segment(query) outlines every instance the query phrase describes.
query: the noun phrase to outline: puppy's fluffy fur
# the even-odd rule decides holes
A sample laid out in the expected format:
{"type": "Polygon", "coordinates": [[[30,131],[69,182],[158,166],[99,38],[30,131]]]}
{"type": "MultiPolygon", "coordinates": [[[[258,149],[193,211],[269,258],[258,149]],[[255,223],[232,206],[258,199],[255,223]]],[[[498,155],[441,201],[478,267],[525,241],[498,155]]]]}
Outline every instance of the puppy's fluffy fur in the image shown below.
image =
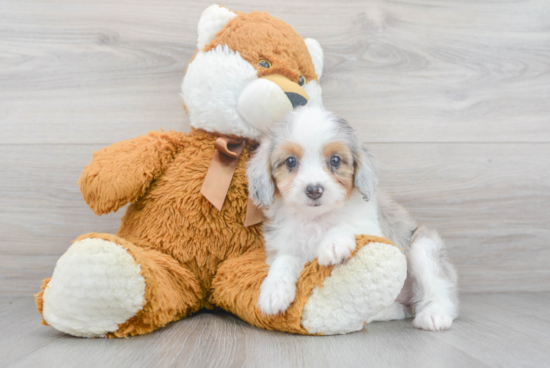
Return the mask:
{"type": "Polygon", "coordinates": [[[405,252],[408,260],[408,276],[403,290],[396,301],[369,321],[401,319],[412,315],[411,311],[415,311],[414,326],[428,330],[441,330],[449,328],[457,314],[456,272],[447,258],[442,240],[437,233],[418,226],[405,210],[377,188],[376,170],[371,155],[360,145],[352,128],[343,120],[331,113],[319,108],[303,107],[291,113],[266,136],[248,166],[249,192],[256,204],[264,208],[267,219],[264,228],[265,244],[270,271],[262,284],[258,305],[265,314],[275,314],[285,311],[295,298],[297,280],[305,263],[317,258],[320,265],[332,265],[344,262],[355,248],[355,235],[366,234],[386,237],[405,252]]]}

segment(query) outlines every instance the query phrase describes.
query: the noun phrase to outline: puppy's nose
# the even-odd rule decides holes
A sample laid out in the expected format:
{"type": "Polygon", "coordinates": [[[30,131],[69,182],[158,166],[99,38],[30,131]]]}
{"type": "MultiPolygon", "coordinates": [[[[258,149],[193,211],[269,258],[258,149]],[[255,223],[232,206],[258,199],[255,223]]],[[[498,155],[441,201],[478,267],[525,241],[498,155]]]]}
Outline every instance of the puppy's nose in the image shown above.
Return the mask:
{"type": "Polygon", "coordinates": [[[321,197],[324,191],[324,189],[321,185],[317,184],[313,185],[308,185],[306,188],[306,194],[309,198],[313,199],[317,199],[321,197]]]}

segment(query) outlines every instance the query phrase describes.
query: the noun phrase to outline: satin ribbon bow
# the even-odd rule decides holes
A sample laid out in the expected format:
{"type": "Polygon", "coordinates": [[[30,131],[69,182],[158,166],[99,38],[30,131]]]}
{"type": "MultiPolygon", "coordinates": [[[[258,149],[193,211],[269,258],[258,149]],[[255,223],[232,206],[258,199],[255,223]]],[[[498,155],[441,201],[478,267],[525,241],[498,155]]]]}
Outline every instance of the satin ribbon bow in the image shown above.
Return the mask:
{"type": "MultiPolygon", "coordinates": [[[[238,159],[244,149],[245,141],[241,139],[234,139],[223,137],[219,137],[215,142],[215,151],[200,192],[211,203],[221,212],[235,169],[238,163],[238,159]]],[[[251,199],[248,198],[246,214],[244,225],[246,227],[261,223],[265,218],[261,209],[254,205],[251,199]]]]}

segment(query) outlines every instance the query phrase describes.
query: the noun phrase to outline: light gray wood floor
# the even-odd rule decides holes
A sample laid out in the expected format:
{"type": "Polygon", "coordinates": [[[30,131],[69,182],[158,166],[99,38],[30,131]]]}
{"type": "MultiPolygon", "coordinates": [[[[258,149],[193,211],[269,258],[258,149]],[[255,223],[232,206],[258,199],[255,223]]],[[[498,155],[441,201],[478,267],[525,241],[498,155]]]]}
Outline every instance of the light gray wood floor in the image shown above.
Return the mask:
{"type": "Polygon", "coordinates": [[[40,318],[35,312],[33,300],[28,297],[0,297],[0,367],[158,367],[368,367],[446,367],[550,367],[550,293],[517,293],[513,294],[463,294],[461,315],[450,330],[445,332],[427,332],[414,329],[410,320],[372,323],[356,334],[316,337],[293,335],[257,329],[231,315],[223,313],[202,313],[172,324],[149,335],[124,339],[87,339],[71,337],[39,324],[40,318]]]}

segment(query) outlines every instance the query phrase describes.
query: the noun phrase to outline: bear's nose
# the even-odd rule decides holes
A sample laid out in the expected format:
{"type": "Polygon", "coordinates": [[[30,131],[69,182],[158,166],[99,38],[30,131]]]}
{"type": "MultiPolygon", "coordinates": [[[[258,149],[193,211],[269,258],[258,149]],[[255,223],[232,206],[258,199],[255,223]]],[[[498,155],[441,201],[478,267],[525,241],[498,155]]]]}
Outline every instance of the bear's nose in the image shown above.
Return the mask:
{"type": "Polygon", "coordinates": [[[309,198],[313,199],[317,199],[321,197],[324,191],[324,187],[319,184],[311,185],[313,184],[311,184],[306,187],[306,194],[309,198]]]}
{"type": "Polygon", "coordinates": [[[286,95],[290,101],[292,105],[293,109],[294,109],[300,106],[304,106],[307,104],[308,100],[302,96],[297,93],[291,92],[285,92],[286,95]]]}
{"type": "Polygon", "coordinates": [[[305,91],[299,84],[294,82],[283,76],[278,74],[272,74],[261,77],[261,79],[268,80],[274,83],[284,92],[291,104],[293,109],[307,104],[309,99],[308,95],[305,91]]]}

